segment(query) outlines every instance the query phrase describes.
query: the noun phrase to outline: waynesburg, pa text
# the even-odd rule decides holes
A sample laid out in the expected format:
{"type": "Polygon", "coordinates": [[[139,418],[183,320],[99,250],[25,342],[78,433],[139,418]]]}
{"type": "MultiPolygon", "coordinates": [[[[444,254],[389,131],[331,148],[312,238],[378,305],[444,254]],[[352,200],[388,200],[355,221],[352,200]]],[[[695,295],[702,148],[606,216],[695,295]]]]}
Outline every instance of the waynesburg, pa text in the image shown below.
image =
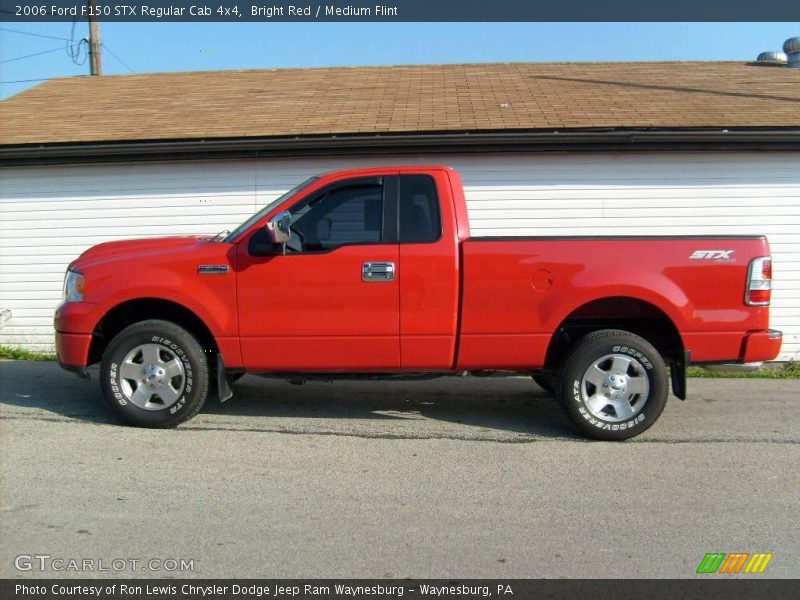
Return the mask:
{"type": "Polygon", "coordinates": [[[100,583],[88,585],[62,583],[46,585],[15,584],[15,596],[43,595],[97,598],[116,595],[133,597],[152,596],[184,597],[193,599],[214,598],[225,596],[240,596],[249,598],[276,597],[338,596],[351,597],[373,596],[402,598],[406,593],[435,597],[464,596],[475,597],[514,596],[512,586],[506,583],[492,585],[462,584],[421,584],[416,585],[354,584],[315,585],[311,584],[280,585],[239,584],[174,584],[165,582],[161,585],[126,583],[104,585],[100,583]]]}

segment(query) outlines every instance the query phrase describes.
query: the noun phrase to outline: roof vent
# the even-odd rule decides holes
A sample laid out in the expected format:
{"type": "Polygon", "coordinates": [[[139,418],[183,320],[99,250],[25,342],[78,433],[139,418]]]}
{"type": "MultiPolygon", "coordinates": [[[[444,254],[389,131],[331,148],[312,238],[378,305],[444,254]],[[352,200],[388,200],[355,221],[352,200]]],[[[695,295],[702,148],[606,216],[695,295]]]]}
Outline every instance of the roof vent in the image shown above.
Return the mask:
{"type": "Polygon", "coordinates": [[[800,68],[800,37],[794,37],[786,40],[783,45],[783,49],[787,56],[787,64],[789,67],[800,68]]]}
{"type": "Polygon", "coordinates": [[[783,66],[787,64],[787,56],[784,52],[776,51],[767,51],[759,54],[756,60],[756,64],[763,66],[783,66]]]}

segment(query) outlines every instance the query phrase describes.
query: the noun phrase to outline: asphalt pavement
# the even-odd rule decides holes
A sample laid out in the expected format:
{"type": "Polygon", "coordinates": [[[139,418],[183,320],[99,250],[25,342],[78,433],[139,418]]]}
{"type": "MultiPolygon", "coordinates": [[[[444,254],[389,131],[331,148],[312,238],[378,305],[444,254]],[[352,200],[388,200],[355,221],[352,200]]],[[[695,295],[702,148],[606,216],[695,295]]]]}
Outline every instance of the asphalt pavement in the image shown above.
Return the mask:
{"type": "Polygon", "coordinates": [[[379,578],[691,577],[706,552],[769,552],[775,555],[762,577],[800,576],[800,437],[798,411],[800,380],[691,379],[688,401],[671,398],[660,420],[646,434],[624,443],[585,441],[542,390],[527,378],[446,378],[432,381],[307,383],[301,386],[247,375],[235,387],[236,397],[223,404],[212,402],[195,419],[175,430],[145,430],[122,425],[105,405],[94,369],[91,381],[82,381],[51,363],[0,361],[0,577],[138,577],[379,578]],[[92,571],[69,570],[72,561],[92,561],[92,571]]]}

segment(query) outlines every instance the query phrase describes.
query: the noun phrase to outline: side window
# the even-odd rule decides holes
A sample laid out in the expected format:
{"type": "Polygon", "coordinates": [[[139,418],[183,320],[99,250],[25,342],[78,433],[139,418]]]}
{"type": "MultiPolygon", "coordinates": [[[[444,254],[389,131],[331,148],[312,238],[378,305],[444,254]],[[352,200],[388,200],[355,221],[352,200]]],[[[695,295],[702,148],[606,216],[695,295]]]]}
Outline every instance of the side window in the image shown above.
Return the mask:
{"type": "Polygon", "coordinates": [[[417,243],[434,242],[440,239],[442,231],[439,205],[434,178],[427,175],[401,175],[399,186],[399,239],[401,243],[417,243]]]}
{"type": "Polygon", "coordinates": [[[292,211],[292,226],[293,238],[290,248],[295,251],[309,252],[330,250],[342,245],[352,244],[381,243],[383,239],[383,219],[384,206],[382,181],[374,179],[350,182],[328,189],[292,211]]]}

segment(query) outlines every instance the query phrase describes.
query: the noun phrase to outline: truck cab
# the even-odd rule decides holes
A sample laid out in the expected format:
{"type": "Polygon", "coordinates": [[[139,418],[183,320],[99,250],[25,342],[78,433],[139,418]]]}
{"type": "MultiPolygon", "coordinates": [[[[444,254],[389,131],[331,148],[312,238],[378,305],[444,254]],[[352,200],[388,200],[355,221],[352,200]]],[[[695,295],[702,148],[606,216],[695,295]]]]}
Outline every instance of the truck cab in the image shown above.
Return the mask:
{"type": "Polygon", "coordinates": [[[469,232],[461,230],[452,191],[454,185],[460,190],[460,181],[452,170],[431,167],[419,169],[368,170],[324,176],[309,184],[302,199],[277,211],[289,217],[288,241],[275,245],[272,232],[264,227],[238,229],[226,239],[236,245],[236,269],[242,366],[247,370],[323,370],[394,371],[419,368],[448,370],[454,368],[459,294],[459,240],[469,232]]]}

